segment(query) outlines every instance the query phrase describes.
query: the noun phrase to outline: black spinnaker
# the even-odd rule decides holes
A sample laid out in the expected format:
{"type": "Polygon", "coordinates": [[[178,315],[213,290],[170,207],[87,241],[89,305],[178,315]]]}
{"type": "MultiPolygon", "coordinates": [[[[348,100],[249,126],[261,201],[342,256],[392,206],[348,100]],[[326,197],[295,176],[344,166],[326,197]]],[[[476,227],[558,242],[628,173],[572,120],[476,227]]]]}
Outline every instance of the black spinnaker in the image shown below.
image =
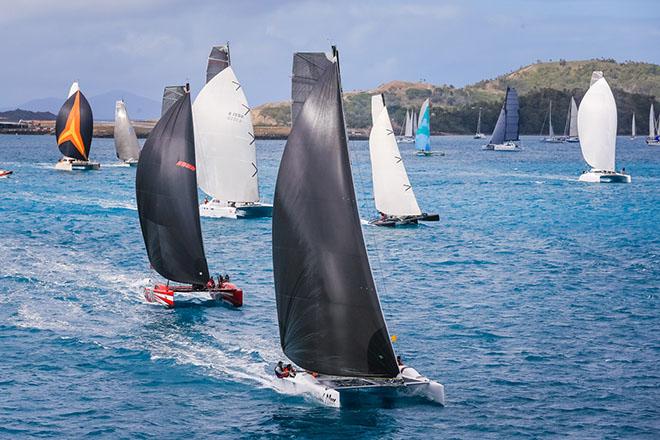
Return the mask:
{"type": "Polygon", "coordinates": [[[185,87],[183,86],[166,86],[163,93],[161,112],[161,117],[164,116],[167,111],[172,106],[183,96],[186,94],[185,87]]]}
{"type": "Polygon", "coordinates": [[[214,46],[212,49],[208,59],[207,69],[206,82],[207,83],[214,77],[219,73],[230,65],[229,44],[221,46],[214,46]]]}
{"type": "Polygon", "coordinates": [[[177,282],[203,285],[209,280],[209,273],[202,240],[198,203],[192,111],[189,93],[184,90],[184,95],[163,115],[150,134],[141,152],[136,173],[136,194],[139,217],[143,236],[149,259],[153,268],[166,279],[177,282]]]}
{"type": "Polygon", "coordinates": [[[360,377],[395,377],[399,372],[380,306],[363,238],[352,179],[343,111],[338,60],[328,60],[325,54],[295,54],[294,58],[293,97],[296,103],[296,84],[301,84],[300,72],[305,72],[304,82],[309,86],[305,102],[301,104],[283,153],[276,184],[273,214],[273,259],[276,296],[281,343],[285,354],[301,367],[321,374],[360,377]]]}
{"type": "Polygon", "coordinates": [[[64,156],[87,162],[91,146],[93,131],[93,117],[91,107],[82,92],[78,90],[67,99],[61,108],[58,114],[55,127],[56,137],[59,149],[64,156]]]}

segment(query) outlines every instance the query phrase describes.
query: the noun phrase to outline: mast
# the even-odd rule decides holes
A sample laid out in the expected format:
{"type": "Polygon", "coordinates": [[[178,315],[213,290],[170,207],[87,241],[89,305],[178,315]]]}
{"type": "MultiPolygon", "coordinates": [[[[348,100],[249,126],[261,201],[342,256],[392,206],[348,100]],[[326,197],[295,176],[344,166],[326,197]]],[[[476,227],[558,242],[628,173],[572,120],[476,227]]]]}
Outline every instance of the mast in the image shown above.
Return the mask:
{"type": "Polygon", "coordinates": [[[577,105],[573,96],[571,96],[571,100],[570,105],[571,105],[570,114],[570,126],[568,136],[574,138],[578,138],[578,109],[577,105]]]}
{"type": "Polygon", "coordinates": [[[141,229],[150,263],[157,272],[168,280],[191,284],[205,284],[209,278],[209,273],[203,245],[199,215],[192,111],[188,86],[182,95],[164,114],[151,132],[143,148],[136,172],[136,198],[141,229]]]}
{"type": "Polygon", "coordinates": [[[331,58],[322,53],[295,53],[293,63],[292,96],[293,125],[284,150],[276,183],[273,214],[273,263],[280,338],[284,353],[302,368],[323,374],[345,376],[396,377],[398,369],[376,291],[362,234],[351,171],[342,101],[338,55],[335,49],[331,58]]]}
{"type": "Polygon", "coordinates": [[[70,89],[69,96],[60,109],[56,121],[55,130],[58,147],[61,153],[66,157],[88,162],[89,152],[91,147],[93,131],[93,117],[92,110],[87,100],[79,88],[77,82],[74,82],[70,89]]]}

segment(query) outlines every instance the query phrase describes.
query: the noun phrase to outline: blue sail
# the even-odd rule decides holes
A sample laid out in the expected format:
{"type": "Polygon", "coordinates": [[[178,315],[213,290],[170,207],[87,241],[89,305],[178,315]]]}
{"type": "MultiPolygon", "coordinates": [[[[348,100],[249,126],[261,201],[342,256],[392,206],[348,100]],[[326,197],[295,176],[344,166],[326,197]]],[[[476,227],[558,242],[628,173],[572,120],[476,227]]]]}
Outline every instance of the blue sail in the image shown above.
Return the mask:
{"type": "Polygon", "coordinates": [[[431,151],[430,142],[430,114],[429,99],[426,99],[421,107],[415,139],[415,143],[416,149],[422,151],[429,152],[431,151]]]}

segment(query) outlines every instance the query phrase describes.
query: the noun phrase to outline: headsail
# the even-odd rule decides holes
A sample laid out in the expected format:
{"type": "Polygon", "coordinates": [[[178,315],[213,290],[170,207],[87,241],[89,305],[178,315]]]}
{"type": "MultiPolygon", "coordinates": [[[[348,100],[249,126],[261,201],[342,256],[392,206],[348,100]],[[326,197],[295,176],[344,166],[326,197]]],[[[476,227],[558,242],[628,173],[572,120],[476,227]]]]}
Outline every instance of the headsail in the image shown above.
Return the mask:
{"type": "MultiPolygon", "coordinates": [[[[256,145],[250,110],[242,87],[235,75],[232,67],[228,65],[211,79],[203,88],[195,100],[193,107],[195,134],[195,145],[197,161],[197,182],[201,189],[215,198],[223,201],[240,202],[259,202],[258,179],[258,169],[256,163],[256,145]]],[[[218,48],[214,47],[209,58],[208,77],[217,67],[212,59],[218,48]]]]}
{"type": "Polygon", "coordinates": [[[214,46],[211,51],[208,60],[206,76],[206,83],[210,82],[214,77],[225,69],[230,66],[229,44],[219,46],[214,46]]]}
{"type": "Polygon", "coordinates": [[[273,215],[273,264],[281,344],[285,354],[304,369],[328,375],[395,377],[399,372],[380,306],[362,234],[351,172],[343,110],[337,53],[331,61],[323,54],[294,54],[293,97],[296,101],[297,62],[311,59],[328,61],[314,64],[325,68],[317,70],[316,80],[307,82],[306,100],[298,102],[298,111],[285,147],[277,179],[273,215]]]}
{"type": "Polygon", "coordinates": [[[479,134],[481,133],[481,117],[482,111],[481,106],[479,109],[477,126],[476,133],[479,134]]]}
{"type": "Polygon", "coordinates": [[[185,95],[185,86],[166,86],[163,95],[161,113],[161,118],[167,111],[167,110],[183,96],[185,95]]]}
{"type": "Polygon", "coordinates": [[[555,136],[554,131],[552,124],[552,101],[550,101],[549,106],[549,137],[551,138],[555,136]]]}
{"type": "Polygon", "coordinates": [[[114,133],[114,142],[115,144],[117,157],[121,160],[125,161],[136,160],[139,158],[139,143],[134,129],[128,116],[124,101],[116,101],[114,133]]]}
{"type": "Polygon", "coordinates": [[[615,171],[615,153],[617,126],[617,110],[614,97],[608,84],[600,72],[594,72],[591,85],[581,103],[578,113],[578,126],[581,150],[585,161],[594,169],[598,170],[615,171]]]}
{"type": "Polygon", "coordinates": [[[388,111],[384,103],[383,94],[372,96],[372,127],[369,138],[370,157],[371,157],[374,198],[377,210],[388,215],[397,216],[422,215],[418,205],[403,162],[393,131],[388,111]]]}
{"type": "Polygon", "coordinates": [[[429,97],[423,103],[420,110],[417,128],[415,138],[415,145],[417,150],[429,152],[431,150],[430,141],[430,114],[429,97]]]}
{"type": "Polygon", "coordinates": [[[168,280],[193,284],[205,284],[209,278],[209,272],[203,246],[198,205],[193,125],[190,97],[189,92],[184,92],[184,96],[180,97],[161,118],[150,134],[143,148],[136,173],[136,194],[138,211],[142,232],[150,263],[155,270],[168,280]]]}
{"type": "Polygon", "coordinates": [[[91,108],[87,100],[78,87],[77,81],[71,87],[70,92],[73,92],[64,103],[58,113],[55,127],[56,137],[59,149],[64,156],[78,160],[87,161],[88,159],[92,141],[93,131],[93,117],[91,108]]]}

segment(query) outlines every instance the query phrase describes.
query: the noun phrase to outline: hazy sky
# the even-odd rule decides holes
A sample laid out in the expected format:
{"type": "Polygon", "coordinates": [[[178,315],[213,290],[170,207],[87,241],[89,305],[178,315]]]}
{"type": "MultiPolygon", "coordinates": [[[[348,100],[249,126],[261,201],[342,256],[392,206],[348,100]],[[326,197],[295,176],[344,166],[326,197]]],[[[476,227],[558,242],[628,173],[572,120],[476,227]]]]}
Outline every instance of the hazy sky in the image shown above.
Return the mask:
{"type": "Polygon", "coordinates": [[[660,2],[656,0],[595,1],[423,1],[349,1],[145,0],[0,0],[0,79],[3,84],[0,107],[15,105],[36,98],[65,95],[72,80],[77,78],[88,97],[117,88],[160,101],[163,85],[190,81],[196,92],[204,83],[206,59],[212,45],[230,40],[232,63],[252,105],[289,98],[292,52],[328,50],[331,42],[338,45],[342,62],[343,85],[346,90],[369,88],[393,79],[419,80],[460,86],[504,73],[540,59],[581,59],[599,57],[660,63],[660,2]]]}

